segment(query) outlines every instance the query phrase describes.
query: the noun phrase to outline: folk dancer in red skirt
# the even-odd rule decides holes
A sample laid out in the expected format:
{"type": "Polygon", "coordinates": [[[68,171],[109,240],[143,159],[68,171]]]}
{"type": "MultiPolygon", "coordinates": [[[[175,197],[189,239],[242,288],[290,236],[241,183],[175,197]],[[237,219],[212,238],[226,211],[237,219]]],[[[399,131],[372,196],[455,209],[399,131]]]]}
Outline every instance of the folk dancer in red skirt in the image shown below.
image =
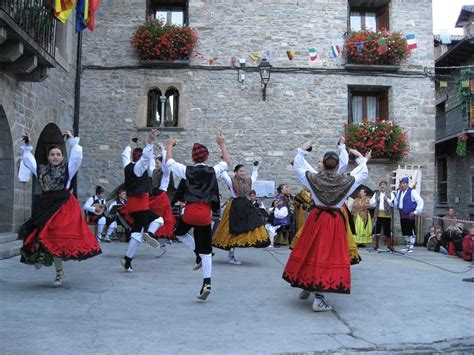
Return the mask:
{"type": "Polygon", "coordinates": [[[213,167],[204,164],[210,155],[206,146],[195,142],[192,151],[192,159],[195,164],[194,166],[186,166],[173,160],[173,146],[176,142],[172,137],[166,140],[167,159],[166,164],[175,175],[182,179],[183,189],[178,188],[175,198],[186,203],[184,213],[175,227],[175,234],[179,240],[198,254],[202,262],[203,283],[198,298],[202,300],[206,300],[211,291],[212,257],[211,211],[219,212],[220,204],[218,184],[217,180],[228,167],[229,159],[224,137],[220,134],[217,138],[217,142],[221,149],[223,161],[213,167]],[[188,233],[192,227],[194,231],[194,238],[188,233]]]}
{"type": "Polygon", "coordinates": [[[296,174],[304,186],[310,190],[315,203],[315,207],[308,216],[298,242],[290,255],[282,277],[294,287],[298,287],[303,289],[302,293],[308,292],[315,292],[315,298],[313,305],[313,311],[329,311],[333,309],[326,301],[320,292],[350,293],[350,260],[347,241],[345,222],[341,208],[348,196],[368,178],[367,158],[362,157],[357,159],[358,167],[348,175],[338,174],[339,158],[337,153],[330,151],[325,154],[323,160],[324,170],[317,174],[310,171],[305,156],[312,142],[308,141],[297,151],[293,166],[296,174]]]}
{"type": "Polygon", "coordinates": [[[154,233],[164,224],[163,218],[150,210],[151,181],[150,177],[155,167],[153,152],[153,143],[159,134],[158,129],[152,129],[148,136],[148,143],[145,148],[135,148],[132,152],[131,147],[131,143],[126,147],[122,153],[122,162],[124,167],[125,177],[125,188],[127,192],[128,199],[126,207],[127,211],[133,220],[131,237],[126,252],[122,260],[122,264],[126,272],[133,272],[132,261],[140,244],[146,242],[151,246],[155,248],[159,245],[157,240],[153,237],[154,233]],[[130,160],[130,152],[132,155],[132,160],[130,160]]]}
{"type": "MultiPolygon", "coordinates": [[[[33,148],[30,144],[31,138],[29,134],[24,136],[25,146],[21,147],[23,151],[23,159],[21,164],[37,177],[42,192],[30,219],[21,228],[19,234],[23,239],[23,245],[21,249],[21,262],[34,266],[38,269],[43,266],[50,266],[54,263],[56,271],[56,275],[53,285],[57,287],[62,285],[64,279],[63,260],[83,260],[100,254],[101,250],[96,238],[87,225],[80,207],[74,195],[70,193],[71,182],[80,167],[82,159],[82,148],[79,144],[79,137],[74,137],[70,130],[63,133],[68,137],[67,144],[71,147],[69,163],[65,161],[63,152],[59,146],[53,146],[48,149],[48,165],[41,165],[37,163],[32,153],[33,148]]],[[[30,173],[22,169],[19,175],[20,181],[28,181],[30,173]]]]}

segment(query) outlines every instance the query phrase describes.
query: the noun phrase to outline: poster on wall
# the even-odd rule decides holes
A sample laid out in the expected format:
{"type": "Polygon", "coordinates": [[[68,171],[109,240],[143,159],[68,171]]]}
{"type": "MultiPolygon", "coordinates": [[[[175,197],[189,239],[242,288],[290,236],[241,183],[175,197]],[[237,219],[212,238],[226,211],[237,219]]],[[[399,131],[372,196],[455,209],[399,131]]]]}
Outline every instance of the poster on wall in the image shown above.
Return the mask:
{"type": "Polygon", "coordinates": [[[274,197],[275,195],[275,181],[254,181],[252,184],[252,189],[256,191],[256,195],[261,198],[266,197],[274,197]]]}

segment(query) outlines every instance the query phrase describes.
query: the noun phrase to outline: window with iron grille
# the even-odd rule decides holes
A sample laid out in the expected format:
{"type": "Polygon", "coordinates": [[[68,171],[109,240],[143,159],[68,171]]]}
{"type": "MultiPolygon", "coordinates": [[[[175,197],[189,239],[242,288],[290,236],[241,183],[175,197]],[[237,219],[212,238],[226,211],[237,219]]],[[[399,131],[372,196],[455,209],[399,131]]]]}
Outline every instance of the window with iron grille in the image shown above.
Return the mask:
{"type": "Polygon", "coordinates": [[[364,120],[372,121],[381,120],[389,120],[389,113],[388,90],[387,88],[372,87],[349,87],[349,119],[349,123],[356,124],[360,123],[364,120]]]}
{"type": "Polygon", "coordinates": [[[160,89],[156,88],[150,89],[148,93],[147,114],[147,127],[178,127],[179,101],[179,92],[175,87],[171,87],[166,90],[164,96],[160,89]]]}
{"type": "Polygon", "coordinates": [[[448,178],[447,159],[446,157],[442,157],[437,159],[437,174],[438,196],[438,203],[442,204],[446,204],[448,201],[448,188],[447,182],[448,178]]]}

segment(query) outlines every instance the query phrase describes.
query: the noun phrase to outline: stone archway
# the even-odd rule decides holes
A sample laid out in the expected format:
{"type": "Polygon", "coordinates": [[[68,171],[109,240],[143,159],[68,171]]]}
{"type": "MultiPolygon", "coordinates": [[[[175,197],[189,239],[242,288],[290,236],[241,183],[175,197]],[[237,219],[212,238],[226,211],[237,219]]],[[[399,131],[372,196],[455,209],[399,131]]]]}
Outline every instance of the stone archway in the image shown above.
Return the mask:
{"type": "MultiPolygon", "coordinates": [[[[44,165],[48,164],[47,156],[49,151],[50,147],[54,146],[58,146],[62,151],[66,160],[67,156],[64,137],[62,133],[58,126],[54,123],[48,123],[41,132],[37,141],[36,147],[34,155],[36,161],[38,165],[44,165]]],[[[41,193],[41,189],[38,183],[36,178],[34,178],[33,182],[32,211],[34,211],[35,205],[38,197],[41,193]]]]}
{"type": "Polygon", "coordinates": [[[0,105],[0,232],[13,232],[13,210],[14,188],[14,180],[15,176],[14,167],[15,166],[13,154],[13,143],[9,125],[3,106],[0,105]]]}

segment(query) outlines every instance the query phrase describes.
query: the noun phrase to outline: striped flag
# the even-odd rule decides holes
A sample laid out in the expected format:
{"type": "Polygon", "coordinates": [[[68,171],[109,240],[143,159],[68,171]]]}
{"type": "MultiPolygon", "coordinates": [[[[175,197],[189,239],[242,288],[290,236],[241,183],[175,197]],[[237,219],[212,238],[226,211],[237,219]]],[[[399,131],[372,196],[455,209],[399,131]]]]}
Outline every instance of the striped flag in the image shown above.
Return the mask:
{"type": "Polygon", "coordinates": [[[295,56],[295,51],[293,50],[290,50],[286,51],[286,52],[289,60],[292,61],[295,56]]]}
{"type": "Polygon", "coordinates": [[[383,38],[377,40],[378,46],[378,52],[379,54],[383,54],[387,52],[388,51],[387,40],[383,38]]]}
{"type": "Polygon", "coordinates": [[[273,60],[273,55],[272,51],[268,50],[266,50],[262,53],[262,57],[266,59],[268,62],[272,62],[273,60]]]}
{"type": "Polygon", "coordinates": [[[59,20],[64,23],[65,23],[73,11],[74,7],[76,3],[76,0],[55,0],[54,3],[54,16],[59,20]]]}
{"type": "Polygon", "coordinates": [[[254,62],[258,62],[261,58],[261,57],[255,54],[250,54],[248,57],[254,62]]]}
{"type": "Polygon", "coordinates": [[[204,59],[203,53],[202,55],[200,52],[197,52],[193,55],[197,58],[200,59],[204,59]]]}
{"type": "Polygon", "coordinates": [[[89,17],[89,0],[78,0],[76,4],[76,32],[79,32],[83,30],[87,27],[86,22],[88,21],[89,17]]]}
{"type": "Polygon", "coordinates": [[[337,44],[332,44],[331,47],[331,57],[336,58],[340,56],[341,54],[341,49],[339,45],[337,44]]]}
{"type": "Polygon", "coordinates": [[[315,48],[308,48],[309,56],[310,56],[310,60],[314,62],[315,61],[317,60],[317,52],[315,48]]]}
{"type": "Polygon", "coordinates": [[[208,64],[211,65],[217,62],[218,58],[219,57],[214,57],[208,60],[208,64]]]}
{"type": "Polygon", "coordinates": [[[446,88],[448,87],[448,83],[445,81],[440,81],[439,83],[439,87],[442,88],[446,88]]]}
{"type": "Polygon", "coordinates": [[[99,7],[100,1],[101,0],[89,0],[89,17],[86,22],[87,27],[90,31],[94,31],[95,21],[95,13],[99,7]]]}
{"type": "Polygon", "coordinates": [[[416,38],[415,34],[408,34],[406,35],[407,45],[409,49],[413,49],[417,48],[416,39],[416,38]]]}

